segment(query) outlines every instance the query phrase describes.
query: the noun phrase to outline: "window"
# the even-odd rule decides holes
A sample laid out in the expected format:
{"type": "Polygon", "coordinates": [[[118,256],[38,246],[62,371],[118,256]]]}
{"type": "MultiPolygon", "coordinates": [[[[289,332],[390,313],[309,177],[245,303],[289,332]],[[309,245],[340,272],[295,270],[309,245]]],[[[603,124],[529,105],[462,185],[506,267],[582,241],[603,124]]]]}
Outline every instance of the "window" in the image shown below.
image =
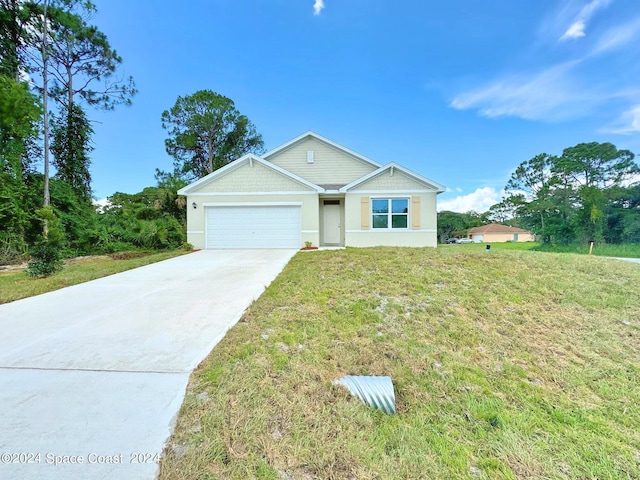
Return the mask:
{"type": "Polygon", "coordinates": [[[372,224],[374,229],[408,229],[408,210],[409,198],[374,198],[372,201],[372,224]]]}

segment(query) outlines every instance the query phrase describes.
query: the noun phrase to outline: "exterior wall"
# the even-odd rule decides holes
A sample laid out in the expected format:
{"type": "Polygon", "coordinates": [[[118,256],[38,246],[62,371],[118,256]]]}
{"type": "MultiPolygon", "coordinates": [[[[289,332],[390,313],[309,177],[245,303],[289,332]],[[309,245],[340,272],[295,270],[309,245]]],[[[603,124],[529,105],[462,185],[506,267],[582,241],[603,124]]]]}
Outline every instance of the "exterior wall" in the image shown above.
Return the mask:
{"type": "Polygon", "coordinates": [[[363,247],[376,246],[390,246],[437,247],[437,227],[436,192],[393,193],[388,191],[378,193],[356,192],[348,193],[345,198],[345,246],[363,247]],[[371,221],[370,202],[371,198],[382,198],[385,197],[404,197],[409,198],[408,230],[384,230],[371,228],[371,221]],[[363,227],[364,220],[362,210],[362,203],[363,199],[369,204],[368,225],[363,227]],[[419,197],[419,217],[415,219],[413,210],[417,204],[411,200],[415,197],[419,197]],[[419,220],[419,227],[414,226],[415,220],[419,220]]]}
{"type": "Polygon", "coordinates": [[[528,233],[522,233],[518,234],[518,242],[533,242],[537,239],[535,239],[535,235],[528,233]]]}
{"type": "Polygon", "coordinates": [[[374,171],[376,167],[314,138],[309,137],[283,151],[277,153],[271,157],[264,157],[269,161],[278,166],[313,183],[320,185],[333,184],[346,185],[374,171]],[[314,163],[307,163],[307,151],[314,151],[314,163]]]}
{"type": "Polygon", "coordinates": [[[257,162],[253,162],[252,166],[248,161],[245,164],[220,177],[218,177],[202,185],[192,193],[227,192],[271,192],[294,191],[313,191],[309,187],[289,178],[270,168],[268,168],[257,162]]]}
{"type": "Polygon", "coordinates": [[[401,233],[393,232],[383,232],[372,234],[361,232],[346,232],[346,245],[352,247],[396,246],[397,247],[437,247],[436,237],[436,233],[420,232],[405,232],[401,233]]]}
{"type": "Polygon", "coordinates": [[[197,249],[206,249],[205,233],[206,229],[205,209],[207,204],[220,204],[224,203],[233,205],[265,203],[292,202],[301,202],[302,230],[302,243],[300,247],[304,246],[304,241],[311,241],[316,247],[319,243],[319,221],[318,198],[317,192],[301,193],[282,193],[268,193],[218,194],[214,195],[198,194],[192,194],[187,197],[187,241],[197,249]],[[191,207],[195,201],[196,208],[191,207]]]}
{"type": "Polygon", "coordinates": [[[389,169],[380,174],[353,188],[349,191],[357,191],[380,190],[384,191],[401,190],[425,190],[425,185],[396,170],[394,172],[392,176],[389,169]]]}
{"type": "MultiPolygon", "coordinates": [[[[486,233],[482,234],[470,234],[469,237],[474,239],[479,236],[482,236],[482,241],[485,243],[489,243],[493,242],[497,243],[513,241],[514,237],[514,233],[486,233]]],[[[528,233],[518,233],[518,238],[517,242],[526,242],[535,241],[534,236],[528,233]]]]}

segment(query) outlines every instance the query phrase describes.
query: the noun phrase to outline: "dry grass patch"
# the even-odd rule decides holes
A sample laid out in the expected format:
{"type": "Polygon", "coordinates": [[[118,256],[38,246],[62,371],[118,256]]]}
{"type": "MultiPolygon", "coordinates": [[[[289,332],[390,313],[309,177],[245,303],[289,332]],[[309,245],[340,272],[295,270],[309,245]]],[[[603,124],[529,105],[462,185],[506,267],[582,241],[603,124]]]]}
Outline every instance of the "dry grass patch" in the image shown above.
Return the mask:
{"type": "Polygon", "coordinates": [[[175,431],[161,464],[161,479],[273,479],[558,478],[610,479],[639,478],[640,424],[640,266],[584,256],[512,251],[479,251],[378,248],[298,254],[193,374],[175,431]],[[344,389],[331,383],[344,375],[391,375],[396,390],[397,414],[392,416],[364,407],[344,389]]]}

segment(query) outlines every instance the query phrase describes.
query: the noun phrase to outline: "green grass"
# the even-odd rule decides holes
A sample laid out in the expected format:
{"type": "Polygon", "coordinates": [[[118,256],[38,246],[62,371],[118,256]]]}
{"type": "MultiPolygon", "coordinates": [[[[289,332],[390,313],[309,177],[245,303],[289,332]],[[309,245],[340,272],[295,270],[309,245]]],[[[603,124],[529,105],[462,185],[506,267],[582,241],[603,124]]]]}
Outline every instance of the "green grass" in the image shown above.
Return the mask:
{"type": "Polygon", "coordinates": [[[68,261],[63,270],[49,277],[43,278],[32,278],[23,270],[18,271],[0,272],[0,304],[9,302],[55,290],[95,279],[171,258],[187,252],[178,250],[153,253],[149,252],[122,252],[108,256],[91,257],[86,259],[68,261]]]}
{"type": "MultiPolygon", "coordinates": [[[[606,244],[595,244],[593,248],[592,254],[598,256],[636,258],[640,258],[640,244],[624,244],[620,245],[606,244]]],[[[589,245],[570,245],[566,246],[556,245],[538,245],[533,249],[537,251],[541,251],[563,253],[569,253],[588,254],[590,249],[589,245]]]]}
{"type": "MultiPolygon", "coordinates": [[[[589,245],[554,245],[542,244],[534,242],[507,242],[493,243],[489,242],[491,246],[490,251],[503,250],[528,250],[542,252],[560,253],[589,254],[590,249],[589,245]]],[[[640,244],[623,244],[619,245],[607,244],[595,244],[592,251],[592,255],[597,256],[635,258],[640,258],[640,244]]],[[[439,248],[451,248],[460,249],[464,251],[478,251],[486,249],[486,243],[474,243],[472,244],[465,244],[439,245],[439,248]]]]}
{"type": "Polygon", "coordinates": [[[438,245],[438,248],[449,248],[460,249],[463,251],[484,251],[488,243],[490,246],[490,252],[498,250],[518,250],[522,251],[531,250],[536,250],[541,244],[534,242],[489,242],[487,243],[479,243],[457,244],[442,244],[438,245]]]}
{"type": "Polygon", "coordinates": [[[640,479],[640,303],[640,266],[587,256],[496,249],[486,254],[478,244],[424,249],[352,249],[298,254],[192,375],[176,427],[161,463],[161,479],[471,479],[640,479]],[[341,387],[331,383],[344,375],[390,375],[395,385],[397,412],[393,417],[364,406],[341,387]]]}

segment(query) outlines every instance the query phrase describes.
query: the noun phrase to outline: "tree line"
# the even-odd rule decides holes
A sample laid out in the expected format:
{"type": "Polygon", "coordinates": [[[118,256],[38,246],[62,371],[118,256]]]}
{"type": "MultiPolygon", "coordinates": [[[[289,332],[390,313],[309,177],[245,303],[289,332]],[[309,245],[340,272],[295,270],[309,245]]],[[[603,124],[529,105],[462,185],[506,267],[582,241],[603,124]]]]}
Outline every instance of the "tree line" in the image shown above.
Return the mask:
{"type": "Polygon", "coordinates": [[[441,241],[445,234],[462,233],[469,228],[491,222],[496,222],[527,229],[536,235],[542,243],[564,245],[597,242],[614,244],[629,243],[640,243],[640,170],[631,151],[618,148],[610,143],[583,143],[564,149],[561,155],[540,154],[521,163],[512,174],[504,189],[504,199],[482,214],[471,212],[464,214],[449,212],[440,212],[438,218],[441,241]]]}
{"type": "Polygon", "coordinates": [[[128,105],[137,91],[131,77],[123,79],[119,73],[122,59],[110,44],[105,34],[89,22],[97,8],[88,0],[0,0],[0,253],[5,261],[28,254],[47,257],[54,264],[58,263],[60,252],[65,248],[85,252],[90,250],[91,224],[95,220],[92,202],[90,163],[92,127],[87,113],[93,109],[110,110],[121,104],[128,105]],[[55,168],[55,176],[49,174],[50,164],[55,168]]]}
{"type": "Polygon", "coordinates": [[[62,257],[110,252],[135,248],[175,248],[186,242],[186,212],[184,200],[176,194],[179,188],[248,152],[260,153],[263,145],[262,138],[247,117],[240,114],[230,99],[209,90],[178,98],[174,107],[161,114],[162,127],[169,131],[165,149],[174,159],[174,171],[156,171],[157,185],[148,187],[136,194],[114,193],[104,208],[97,209],[93,202],[90,173],[93,130],[89,114],[96,109],[107,110],[130,105],[137,91],[133,78],[122,75],[122,59],[103,32],[91,22],[97,7],[89,0],[0,0],[0,264],[10,263],[31,256],[34,275],[48,275],[60,267],[62,257]],[[50,164],[56,171],[49,175],[50,164]]]}

